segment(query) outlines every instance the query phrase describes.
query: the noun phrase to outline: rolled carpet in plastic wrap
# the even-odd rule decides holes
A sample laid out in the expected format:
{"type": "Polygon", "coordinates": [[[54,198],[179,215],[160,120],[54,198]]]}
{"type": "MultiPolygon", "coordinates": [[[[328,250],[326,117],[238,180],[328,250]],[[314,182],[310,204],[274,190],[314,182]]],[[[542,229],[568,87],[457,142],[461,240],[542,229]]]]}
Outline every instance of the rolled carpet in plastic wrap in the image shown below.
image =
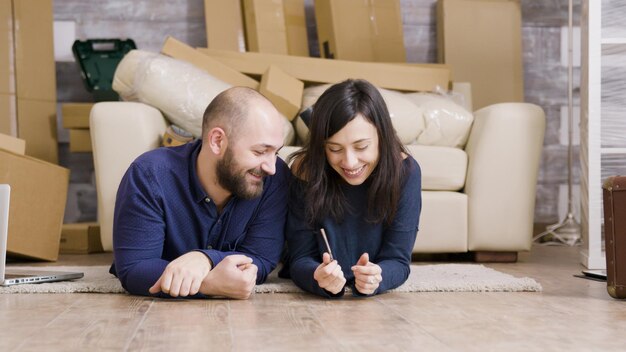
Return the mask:
{"type": "MultiPolygon", "coordinates": [[[[160,110],[171,123],[190,133],[196,138],[201,137],[202,119],[205,110],[208,105],[218,94],[232,86],[214,77],[189,63],[159,54],[140,50],[131,50],[120,62],[115,73],[112,87],[120,96],[123,100],[141,102],[152,106],[160,110]]],[[[283,127],[284,144],[288,145],[292,144],[295,137],[294,128],[285,117],[283,127]]]]}

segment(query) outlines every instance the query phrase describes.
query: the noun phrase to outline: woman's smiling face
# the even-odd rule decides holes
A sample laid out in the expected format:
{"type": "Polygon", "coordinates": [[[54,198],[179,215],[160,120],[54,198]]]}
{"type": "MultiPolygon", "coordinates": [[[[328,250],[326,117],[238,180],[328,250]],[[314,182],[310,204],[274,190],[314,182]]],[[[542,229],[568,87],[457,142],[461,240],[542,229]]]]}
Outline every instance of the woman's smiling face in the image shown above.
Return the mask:
{"type": "Polygon", "coordinates": [[[376,127],[361,115],[358,115],[335,134],[328,138],[325,144],[325,151],[327,159],[332,168],[350,185],[359,185],[366,181],[375,169],[379,160],[379,142],[376,127]]]}

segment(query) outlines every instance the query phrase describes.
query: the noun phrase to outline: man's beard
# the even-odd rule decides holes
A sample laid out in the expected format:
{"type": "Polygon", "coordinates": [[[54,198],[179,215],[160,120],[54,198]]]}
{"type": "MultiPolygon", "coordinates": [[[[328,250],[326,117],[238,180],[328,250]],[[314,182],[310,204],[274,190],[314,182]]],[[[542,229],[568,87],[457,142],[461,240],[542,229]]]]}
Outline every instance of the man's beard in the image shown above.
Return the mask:
{"type": "Polygon", "coordinates": [[[251,199],[261,196],[263,189],[263,179],[252,184],[246,179],[246,173],[251,172],[262,177],[268,176],[265,172],[260,169],[241,170],[238,165],[234,160],[233,154],[231,150],[227,149],[222,160],[219,160],[216,165],[216,171],[218,183],[224,188],[236,196],[243,199],[251,199]]]}

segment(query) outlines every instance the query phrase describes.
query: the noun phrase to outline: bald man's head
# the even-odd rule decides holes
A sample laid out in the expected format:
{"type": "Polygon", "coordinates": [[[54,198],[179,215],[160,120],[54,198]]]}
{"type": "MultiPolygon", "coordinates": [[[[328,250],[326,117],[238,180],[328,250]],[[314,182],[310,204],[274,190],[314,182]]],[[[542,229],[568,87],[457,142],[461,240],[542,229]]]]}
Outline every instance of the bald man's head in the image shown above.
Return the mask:
{"type": "Polygon", "coordinates": [[[215,97],[204,112],[202,127],[202,139],[206,138],[206,132],[215,127],[220,127],[232,138],[236,138],[237,131],[241,130],[247,119],[249,114],[250,107],[256,104],[268,104],[273,107],[270,101],[253,89],[245,87],[233,87],[222,92],[215,97]]]}

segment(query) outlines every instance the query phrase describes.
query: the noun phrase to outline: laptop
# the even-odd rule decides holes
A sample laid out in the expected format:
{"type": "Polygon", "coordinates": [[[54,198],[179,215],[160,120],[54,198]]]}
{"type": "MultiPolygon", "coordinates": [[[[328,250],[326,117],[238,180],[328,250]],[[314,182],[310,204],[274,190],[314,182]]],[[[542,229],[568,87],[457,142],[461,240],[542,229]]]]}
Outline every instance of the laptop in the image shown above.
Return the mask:
{"type": "Polygon", "coordinates": [[[0,184],[0,286],[7,286],[19,284],[28,284],[60,281],[83,278],[84,273],[80,272],[64,272],[48,271],[12,270],[10,271],[6,270],[6,257],[8,230],[10,193],[11,187],[7,184],[0,184]]]}

